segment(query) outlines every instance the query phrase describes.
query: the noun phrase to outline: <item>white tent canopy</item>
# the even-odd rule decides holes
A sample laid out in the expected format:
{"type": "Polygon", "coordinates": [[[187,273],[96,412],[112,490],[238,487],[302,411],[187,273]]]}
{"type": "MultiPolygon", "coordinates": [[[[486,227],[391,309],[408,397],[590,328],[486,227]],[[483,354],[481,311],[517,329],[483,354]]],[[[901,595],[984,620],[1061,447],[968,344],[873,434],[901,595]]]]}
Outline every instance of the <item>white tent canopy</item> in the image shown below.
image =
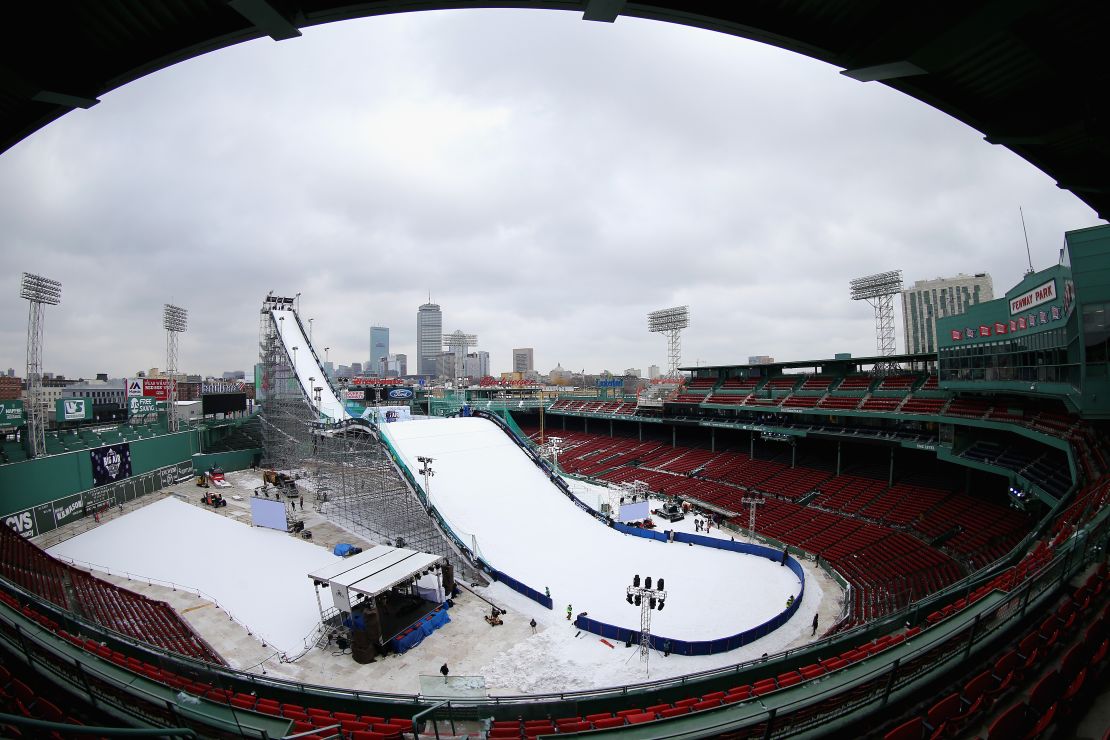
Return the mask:
{"type": "Polygon", "coordinates": [[[349,596],[351,592],[362,594],[367,598],[371,599],[406,581],[417,578],[425,571],[438,565],[445,565],[448,561],[442,556],[401,548],[377,545],[369,549],[309,573],[308,577],[317,584],[326,583],[333,596],[336,608],[342,611],[351,611],[349,596]]]}

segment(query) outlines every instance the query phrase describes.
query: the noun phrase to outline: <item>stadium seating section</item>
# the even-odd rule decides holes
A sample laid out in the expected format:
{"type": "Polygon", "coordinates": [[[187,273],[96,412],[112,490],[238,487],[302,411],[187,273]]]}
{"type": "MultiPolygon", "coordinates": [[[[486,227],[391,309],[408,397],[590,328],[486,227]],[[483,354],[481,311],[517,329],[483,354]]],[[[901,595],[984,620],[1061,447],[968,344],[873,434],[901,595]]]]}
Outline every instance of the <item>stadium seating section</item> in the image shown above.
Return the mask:
{"type": "MultiPolygon", "coordinates": [[[[1032,524],[1026,516],[1002,504],[917,481],[900,481],[889,487],[886,480],[799,466],[792,469],[785,461],[751,459],[746,452],[733,450],[713,452],[705,449],[573,431],[558,433],[564,444],[558,461],[565,471],[614,483],[641,481],[658,493],[680,495],[738,515],[731,520],[739,527],[747,527],[746,509],[740,500],[753,489],[766,496],[757,518],[756,532],[823,557],[853,584],[852,624],[896,610],[912,600],[934,592],[1007,554],[1028,532],[1032,524]]],[[[525,429],[535,439],[539,430],[525,429]]]]}
{"type": "Polygon", "coordinates": [[[170,606],[98,579],[83,571],[56,560],[21,537],[8,527],[0,527],[0,573],[6,579],[56,605],[114,631],[177,653],[209,662],[222,663],[220,656],[208,646],[170,606]]]}

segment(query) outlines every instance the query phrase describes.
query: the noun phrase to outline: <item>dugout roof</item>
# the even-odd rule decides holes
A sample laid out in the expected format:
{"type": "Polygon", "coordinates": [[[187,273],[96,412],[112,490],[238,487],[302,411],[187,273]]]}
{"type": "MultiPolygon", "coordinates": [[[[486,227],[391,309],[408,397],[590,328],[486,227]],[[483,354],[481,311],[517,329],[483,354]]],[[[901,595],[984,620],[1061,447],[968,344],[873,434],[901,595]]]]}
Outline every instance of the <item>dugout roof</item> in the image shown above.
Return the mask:
{"type": "Polygon", "coordinates": [[[774,45],[835,65],[851,78],[885,84],[945,112],[981,132],[988,142],[1008,147],[1086,202],[1105,220],[1110,214],[1110,97],[1103,91],[1110,74],[1110,55],[1105,54],[1105,29],[1110,27],[1110,4],[1102,0],[970,0],[963,2],[890,2],[886,0],[747,0],[727,3],[684,0],[627,3],[620,0],[460,0],[378,0],[370,3],[333,0],[67,0],[38,2],[24,0],[4,6],[9,32],[0,50],[0,152],[73,109],[92,107],[109,91],[154,71],[207,52],[256,38],[295,39],[304,27],[345,19],[419,10],[490,7],[561,9],[581,14],[585,20],[615,22],[622,15],[701,27],[774,45]]]}

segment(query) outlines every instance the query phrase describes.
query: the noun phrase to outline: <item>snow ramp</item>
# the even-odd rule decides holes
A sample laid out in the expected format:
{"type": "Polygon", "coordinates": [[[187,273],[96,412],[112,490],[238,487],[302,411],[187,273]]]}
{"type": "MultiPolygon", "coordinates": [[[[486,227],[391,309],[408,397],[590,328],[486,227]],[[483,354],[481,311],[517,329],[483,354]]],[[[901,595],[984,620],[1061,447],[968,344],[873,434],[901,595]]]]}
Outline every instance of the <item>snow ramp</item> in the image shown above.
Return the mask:
{"type": "Polygon", "coordinates": [[[320,414],[333,421],[341,421],[350,417],[336,389],[332,386],[315,350],[295,310],[291,309],[274,308],[269,311],[275,331],[283,346],[304,394],[320,414]],[[319,388],[319,398],[314,391],[319,388]]]}
{"type": "Polygon", "coordinates": [[[593,620],[638,630],[640,609],[625,602],[625,590],[635,575],[664,578],[668,596],[664,610],[653,613],[651,633],[681,640],[714,640],[760,626],[783,611],[787,597],[799,592],[799,581],[792,571],[765,558],[685,544],[659,542],[618,532],[578,508],[498,425],[484,418],[464,417],[386,424],[380,428],[415,480],[423,482],[417,457],[432,457],[429,499],[454,534],[493,567],[541,592],[549,589],[559,615],[570,605],[574,617],[584,611],[593,620]]]}

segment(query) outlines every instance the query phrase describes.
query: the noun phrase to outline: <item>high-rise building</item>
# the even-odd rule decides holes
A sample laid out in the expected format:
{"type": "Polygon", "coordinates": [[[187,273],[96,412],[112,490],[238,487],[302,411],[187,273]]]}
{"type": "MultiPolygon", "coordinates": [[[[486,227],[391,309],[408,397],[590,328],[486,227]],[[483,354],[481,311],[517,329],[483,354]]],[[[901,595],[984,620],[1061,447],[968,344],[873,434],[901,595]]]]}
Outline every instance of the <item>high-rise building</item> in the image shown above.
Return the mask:
{"type": "Polygon", "coordinates": [[[465,375],[470,378],[476,380],[480,379],[489,375],[489,353],[486,351],[476,351],[478,352],[468,353],[465,360],[465,375]]]}
{"type": "Polygon", "coordinates": [[[513,351],[513,372],[524,373],[530,372],[534,370],[534,352],[533,348],[515,348],[513,351]]]}
{"type": "Polygon", "coordinates": [[[439,304],[429,303],[419,306],[417,320],[417,374],[428,376],[438,376],[437,360],[442,351],[443,346],[442,337],[442,314],[439,304]]]}
{"type": "Polygon", "coordinates": [[[385,368],[385,377],[399,377],[407,375],[407,354],[392,354],[387,357],[385,368]]]}
{"type": "Polygon", "coordinates": [[[902,308],[906,353],[937,352],[936,319],[964,314],[968,307],[993,299],[992,278],[984,272],[970,276],[961,273],[955,277],[916,281],[912,287],[902,291],[902,308]]]}
{"type": "Polygon", "coordinates": [[[367,375],[384,375],[385,370],[384,366],[389,354],[389,328],[380,326],[370,326],[369,360],[366,367],[367,375]]]}
{"type": "Polygon", "coordinates": [[[660,376],[660,369],[658,365],[653,365],[648,366],[648,378],[651,380],[657,380],[660,376]]]}

